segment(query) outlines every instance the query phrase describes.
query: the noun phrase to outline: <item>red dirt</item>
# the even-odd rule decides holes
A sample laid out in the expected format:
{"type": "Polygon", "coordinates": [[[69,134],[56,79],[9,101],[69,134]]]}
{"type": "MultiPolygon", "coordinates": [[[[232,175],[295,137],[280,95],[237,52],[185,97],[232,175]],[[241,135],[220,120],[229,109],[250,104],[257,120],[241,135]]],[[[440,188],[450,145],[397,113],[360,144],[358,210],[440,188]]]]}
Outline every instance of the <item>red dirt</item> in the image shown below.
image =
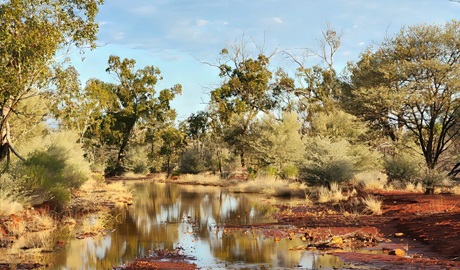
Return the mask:
{"type": "Polygon", "coordinates": [[[371,233],[378,237],[384,237],[393,242],[401,244],[408,249],[408,257],[399,257],[383,254],[366,254],[350,252],[344,253],[333,253],[349,263],[367,265],[384,269],[460,269],[460,196],[447,194],[433,195],[427,195],[399,192],[386,192],[373,194],[383,199],[382,209],[384,213],[380,216],[342,214],[350,212],[355,207],[351,201],[340,205],[322,205],[311,207],[300,206],[292,208],[288,206],[278,206],[283,211],[276,215],[281,222],[295,224],[299,229],[296,233],[302,233],[306,231],[318,239],[329,237],[333,235],[342,235],[356,231],[371,233]],[[403,233],[403,237],[394,237],[397,232],[403,233]]]}

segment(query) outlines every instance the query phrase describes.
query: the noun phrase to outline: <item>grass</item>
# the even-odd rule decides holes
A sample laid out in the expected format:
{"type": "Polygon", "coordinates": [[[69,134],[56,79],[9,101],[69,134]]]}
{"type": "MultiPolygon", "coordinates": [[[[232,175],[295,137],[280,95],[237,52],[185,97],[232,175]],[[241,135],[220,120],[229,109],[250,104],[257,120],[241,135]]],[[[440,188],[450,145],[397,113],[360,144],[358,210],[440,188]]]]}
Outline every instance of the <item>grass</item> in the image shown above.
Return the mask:
{"type": "Polygon", "coordinates": [[[317,201],[320,203],[334,202],[335,203],[346,200],[349,198],[349,194],[343,194],[342,189],[339,184],[334,182],[330,185],[331,187],[329,190],[327,187],[321,186],[317,188],[317,201]]]}
{"type": "Polygon", "coordinates": [[[105,212],[98,212],[89,215],[82,220],[80,225],[76,228],[77,232],[77,234],[83,235],[87,234],[94,235],[98,234],[103,231],[106,230],[109,223],[111,219],[111,215],[105,212]]]}
{"type": "Polygon", "coordinates": [[[385,190],[386,188],[387,180],[387,176],[384,174],[380,172],[376,171],[372,171],[370,172],[364,172],[357,175],[355,177],[356,182],[364,186],[364,189],[369,190],[385,190]]]}
{"type": "Polygon", "coordinates": [[[23,207],[21,203],[14,201],[15,200],[10,197],[5,195],[0,194],[0,217],[4,216],[5,217],[11,216],[12,214],[16,214],[23,211],[23,207]]]}
{"type": "Polygon", "coordinates": [[[420,182],[415,184],[411,182],[407,183],[404,190],[409,192],[420,193],[424,191],[423,186],[420,182]]]}
{"type": "Polygon", "coordinates": [[[382,214],[382,210],[381,208],[382,204],[382,200],[379,199],[371,195],[366,196],[368,197],[362,198],[362,201],[365,206],[365,210],[375,215],[380,215],[382,214]]]}
{"type": "Polygon", "coordinates": [[[230,187],[230,190],[234,192],[255,193],[261,193],[277,197],[304,197],[307,189],[307,185],[303,183],[280,179],[273,176],[263,176],[257,178],[253,180],[244,181],[235,183],[235,185],[230,187]]]}
{"type": "Polygon", "coordinates": [[[50,250],[54,250],[54,245],[53,234],[54,230],[47,230],[43,231],[37,232],[32,232],[26,233],[20,236],[17,241],[13,244],[12,248],[13,250],[24,249],[33,249],[50,250]]]}

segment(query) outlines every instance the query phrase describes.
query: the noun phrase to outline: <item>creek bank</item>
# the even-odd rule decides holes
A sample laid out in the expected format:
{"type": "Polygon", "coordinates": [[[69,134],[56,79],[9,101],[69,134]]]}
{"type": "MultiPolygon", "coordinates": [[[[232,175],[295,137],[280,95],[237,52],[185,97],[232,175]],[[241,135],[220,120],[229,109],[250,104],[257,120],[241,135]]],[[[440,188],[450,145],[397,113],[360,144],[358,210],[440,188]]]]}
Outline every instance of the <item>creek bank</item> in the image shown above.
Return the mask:
{"type": "Polygon", "coordinates": [[[122,182],[110,183],[103,181],[90,180],[78,190],[73,192],[71,200],[68,206],[60,212],[54,212],[51,205],[44,204],[33,207],[29,207],[22,211],[8,216],[0,217],[0,269],[48,269],[48,264],[40,256],[64,248],[69,239],[74,238],[80,239],[93,236],[104,235],[112,230],[111,224],[116,218],[116,214],[132,204],[133,194],[126,188],[122,182]]]}

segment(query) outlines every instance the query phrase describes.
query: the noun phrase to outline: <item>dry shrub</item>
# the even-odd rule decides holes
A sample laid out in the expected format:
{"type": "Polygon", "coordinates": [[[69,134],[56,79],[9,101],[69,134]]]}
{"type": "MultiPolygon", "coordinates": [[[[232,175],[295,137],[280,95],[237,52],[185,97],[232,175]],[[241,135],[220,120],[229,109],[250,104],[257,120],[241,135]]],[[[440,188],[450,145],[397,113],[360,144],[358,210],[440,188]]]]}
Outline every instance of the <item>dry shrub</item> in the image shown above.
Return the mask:
{"type": "Polygon", "coordinates": [[[78,234],[97,234],[105,230],[112,217],[111,215],[105,212],[98,212],[89,215],[83,219],[83,220],[77,229],[78,234]]]}
{"type": "Polygon", "coordinates": [[[11,249],[38,249],[53,250],[54,246],[53,230],[46,230],[48,231],[32,232],[26,233],[22,235],[18,239],[13,245],[11,249]]]}

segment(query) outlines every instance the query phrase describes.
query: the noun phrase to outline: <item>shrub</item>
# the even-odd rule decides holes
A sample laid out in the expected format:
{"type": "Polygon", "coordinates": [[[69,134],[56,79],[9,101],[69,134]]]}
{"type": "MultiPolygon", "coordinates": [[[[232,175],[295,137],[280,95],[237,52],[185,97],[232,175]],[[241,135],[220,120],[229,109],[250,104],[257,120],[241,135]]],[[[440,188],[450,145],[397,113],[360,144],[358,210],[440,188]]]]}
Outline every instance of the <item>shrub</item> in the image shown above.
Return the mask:
{"type": "Polygon", "coordinates": [[[421,177],[422,183],[425,188],[425,193],[428,194],[434,194],[435,187],[439,185],[447,176],[443,173],[440,171],[433,169],[427,169],[422,175],[421,177]]]}
{"type": "Polygon", "coordinates": [[[319,184],[328,185],[332,182],[343,182],[351,179],[358,173],[373,168],[378,167],[378,156],[363,146],[356,145],[352,145],[345,140],[333,141],[327,138],[314,137],[307,140],[305,161],[301,169],[301,178],[312,184],[319,184]]]}
{"type": "Polygon", "coordinates": [[[90,174],[89,163],[84,159],[83,152],[80,144],[76,143],[78,137],[75,132],[62,132],[48,135],[42,138],[42,144],[31,144],[39,147],[35,149],[30,149],[24,164],[18,161],[11,172],[13,178],[17,180],[19,185],[29,197],[39,197],[37,203],[45,201],[52,201],[56,203],[56,207],[60,207],[69,201],[71,190],[78,188],[88,179],[90,174]]]}
{"type": "Polygon", "coordinates": [[[194,148],[193,148],[184,152],[181,156],[179,162],[179,171],[184,174],[197,174],[206,171],[207,169],[202,158],[201,157],[199,151],[198,151],[194,148]]]}
{"type": "Polygon", "coordinates": [[[419,164],[417,160],[404,153],[384,158],[384,163],[385,171],[388,177],[388,182],[400,181],[404,183],[414,182],[420,177],[420,173],[419,164]]]}
{"type": "Polygon", "coordinates": [[[147,174],[149,171],[149,167],[150,167],[149,163],[148,152],[146,148],[141,146],[135,146],[130,148],[129,148],[126,154],[125,161],[125,170],[133,172],[136,174],[147,174]]]}

